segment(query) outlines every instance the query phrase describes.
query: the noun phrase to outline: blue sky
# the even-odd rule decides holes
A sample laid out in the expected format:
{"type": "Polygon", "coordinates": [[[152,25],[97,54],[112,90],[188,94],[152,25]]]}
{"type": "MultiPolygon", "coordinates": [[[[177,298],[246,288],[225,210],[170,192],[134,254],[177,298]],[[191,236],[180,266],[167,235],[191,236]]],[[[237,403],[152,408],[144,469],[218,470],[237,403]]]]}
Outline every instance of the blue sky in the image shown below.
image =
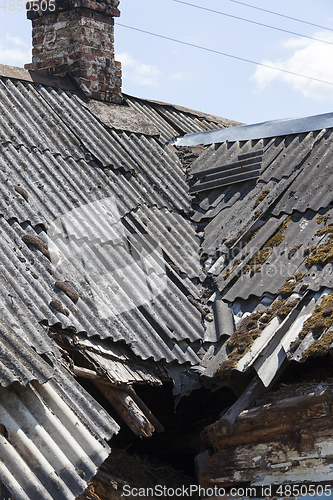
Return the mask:
{"type": "MultiPolygon", "coordinates": [[[[123,64],[123,91],[136,96],[173,103],[247,123],[254,123],[273,119],[320,114],[333,111],[333,86],[304,79],[147,35],[116,25],[115,32],[116,57],[123,64]]],[[[230,14],[323,40],[330,43],[324,43],[273,30],[197,9],[169,0],[121,0],[120,7],[122,13],[119,23],[135,27],[213,49],[243,58],[275,66],[333,83],[333,31],[325,30],[278,17],[243,6],[228,0],[189,0],[189,2],[230,14]]],[[[21,0],[11,0],[14,10],[9,10],[10,0],[6,0],[7,10],[0,8],[0,63],[19,66],[31,60],[31,24],[18,9],[21,0]]],[[[244,0],[247,3],[333,29],[333,9],[331,0],[244,0]]]]}

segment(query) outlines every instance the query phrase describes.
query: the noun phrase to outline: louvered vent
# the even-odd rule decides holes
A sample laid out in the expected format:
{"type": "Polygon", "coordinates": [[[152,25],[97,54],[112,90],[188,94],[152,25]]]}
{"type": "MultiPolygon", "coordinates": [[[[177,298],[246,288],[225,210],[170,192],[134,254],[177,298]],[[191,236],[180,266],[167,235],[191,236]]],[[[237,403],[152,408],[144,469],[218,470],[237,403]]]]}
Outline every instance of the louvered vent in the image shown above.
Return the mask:
{"type": "Polygon", "coordinates": [[[190,188],[190,193],[195,193],[230,185],[240,182],[259,178],[261,168],[263,151],[261,150],[255,152],[244,154],[238,156],[238,161],[234,163],[212,168],[201,172],[194,173],[194,178],[199,180],[190,188]]]}

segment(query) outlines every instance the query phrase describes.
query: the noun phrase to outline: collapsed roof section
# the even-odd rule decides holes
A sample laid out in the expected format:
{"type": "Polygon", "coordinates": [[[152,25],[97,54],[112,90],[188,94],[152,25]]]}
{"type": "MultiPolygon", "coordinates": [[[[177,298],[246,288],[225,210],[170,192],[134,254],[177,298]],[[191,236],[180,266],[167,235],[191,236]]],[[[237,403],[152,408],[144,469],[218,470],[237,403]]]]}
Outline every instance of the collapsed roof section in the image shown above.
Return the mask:
{"type": "Polygon", "coordinates": [[[208,312],[200,302],[200,291],[205,275],[200,264],[200,239],[188,218],[192,210],[185,173],[174,151],[164,143],[176,134],[219,126],[223,123],[215,117],[176,107],[127,97],[128,104],[116,105],[87,100],[67,78],[54,78],[14,68],[1,67],[0,92],[0,195],[1,255],[0,277],[3,289],[0,301],[2,317],[0,353],[2,366],[1,445],[6,450],[0,470],[0,479],[17,499],[75,498],[82,491],[110,451],[106,442],[120,428],[75,380],[73,376],[88,377],[138,436],[148,436],[164,429],[133,390],[132,383],[147,383],[157,385],[173,380],[176,394],[184,394],[198,386],[200,376],[212,354],[211,341],[205,335],[204,318],[208,312]],[[63,348],[72,354],[70,361],[63,348]]]}
{"type": "MultiPolygon", "coordinates": [[[[332,154],[332,128],[256,140],[228,142],[208,146],[191,166],[195,196],[193,203],[196,212],[192,217],[202,232],[202,258],[208,273],[214,281],[218,290],[210,302],[222,301],[232,312],[236,330],[206,370],[206,376],[211,377],[218,367],[222,378],[229,378],[233,369],[244,373],[254,368],[260,374],[265,385],[269,386],[286,359],[301,361],[312,355],[323,354],[331,349],[330,330],[326,324],[315,331],[304,321],[313,317],[314,311],[323,310],[333,287],[330,243],[333,230],[331,226],[333,177],[332,154]],[[239,159],[244,157],[244,163],[253,157],[262,163],[254,180],[244,180],[226,176],[224,186],[214,186],[214,181],[206,183],[206,177],[218,176],[232,165],[245,171],[248,165],[238,166],[239,159]],[[247,316],[247,324],[240,322],[247,316]],[[203,185],[203,191],[194,188],[203,185]]],[[[307,122],[322,123],[319,118],[307,122]]],[[[318,314],[317,321],[323,321],[322,317],[318,314]]],[[[285,125],[288,130],[288,120],[285,125]]]]}

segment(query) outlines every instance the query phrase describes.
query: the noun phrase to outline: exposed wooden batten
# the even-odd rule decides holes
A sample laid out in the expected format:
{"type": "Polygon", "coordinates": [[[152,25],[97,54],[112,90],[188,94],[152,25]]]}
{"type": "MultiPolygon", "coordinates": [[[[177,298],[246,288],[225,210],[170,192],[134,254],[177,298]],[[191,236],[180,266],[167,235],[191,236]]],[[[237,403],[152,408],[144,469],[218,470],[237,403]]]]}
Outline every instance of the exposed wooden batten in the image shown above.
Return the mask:
{"type": "Polygon", "coordinates": [[[96,386],[117,412],[135,434],[141,437],[151,437],[155,429],[154,427],[143,413],[142,411],[127,392],[126,392],[96,381],[94,383],[96,386]]]}
{"type": "Polygon", "coordinates": [[[247,389],[238,399],[234,405],[228,410],[214,426],[214,432],[223,436],[232,434],[235,428],[237,418],[241,412],[248,408],[251,408],[257,399],[263,396],[267,389],[266,389],[258,376],[256,376],[251,383],[247,389]]]}
{"type": "Polygon", "coordinates": [[[96,372],[90,369],[74,366],[74,374],[83,378],[87,378],[94,382],[94,383],[119,414],[126,422],[136,435],[141,435],[141,430],[138,434],[137,423],[139,423],[136,416],[141,412],[142,414],[141,419],[143,423],[143,436],[145,434],[147,426],[148,434],[151,430],[146,421],[150,424],[152,431],[163,432],[164,428],[163,426],[156,418],[146,405],[136,393],[132,386],[121,384],[116,385],[110,381],[105,377],[103,377],[96,372]],[[124,412],[127,405],[134,411],[135,416],[133,428],[129,424],[129,420],[131,420],[133,411],[132,413],[131,411],[128,417],[124,418],[124,412]],[[131,399],[137,407],[137,408],[131,406],[129,402],[131,399]],[[128,394],[128,398],[121,396],[118,395],[122,393],[128,394]],[[112,386],[116,390],[112,391],[112,386]]]}

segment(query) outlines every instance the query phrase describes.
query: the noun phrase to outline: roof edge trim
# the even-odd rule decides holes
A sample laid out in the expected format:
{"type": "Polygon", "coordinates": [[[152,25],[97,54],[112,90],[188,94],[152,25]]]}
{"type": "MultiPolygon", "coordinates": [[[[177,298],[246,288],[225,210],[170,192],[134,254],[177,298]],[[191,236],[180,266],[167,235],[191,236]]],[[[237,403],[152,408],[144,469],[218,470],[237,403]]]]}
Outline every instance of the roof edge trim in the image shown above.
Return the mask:
{"type": "Polygon", "coordinates": [[[308,132],[325,129],[333,127],[333,112],[324,114],[306,117],[285,119],[264,122],[256,124],[240,126],[192,134],[177,138],[173,143],[176,146],[193,146],[201,144],[208,145],[215,143],[231,142],[252,140],[268,138],[308,132]]]}

